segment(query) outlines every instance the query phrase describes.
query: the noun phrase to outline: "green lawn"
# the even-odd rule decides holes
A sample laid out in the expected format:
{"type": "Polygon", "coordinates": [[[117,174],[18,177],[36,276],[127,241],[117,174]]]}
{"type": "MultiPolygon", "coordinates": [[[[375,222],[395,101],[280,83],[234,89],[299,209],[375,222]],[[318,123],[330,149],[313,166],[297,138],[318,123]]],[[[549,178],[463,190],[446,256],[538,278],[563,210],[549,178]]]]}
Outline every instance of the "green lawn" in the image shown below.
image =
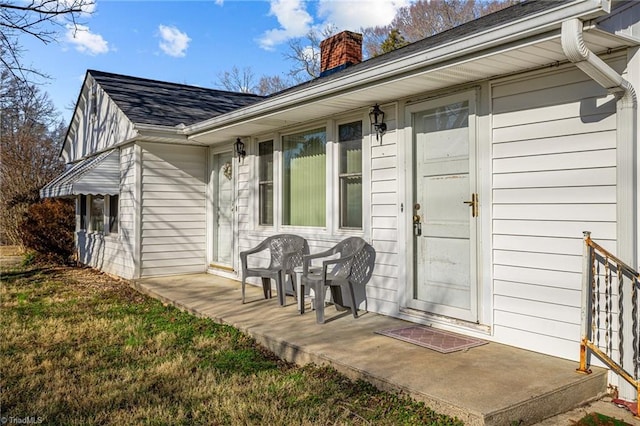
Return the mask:
{"type": "Polygon", "coordinates": [[[299,367],[281,361],[238,330],[187,314],[138,293],[124,283],[89,269],[61,267],[41,268],[16,268],[2,270],[0,302],[0,403],[2,418],[14,422],[27,418],[47,424],[83,425],[94,424],[207,424],[304,425],[345,424],[462,425],[460,421],[437,414],[422,404],[400,395],[383,392],[362,381],[352,382],[332,369],[313,366],[299,367]]]}
{"type": "Polygon", "coordinates": [[[631,426],[626,422],[597,413],[590,413],[575,424],[575,426],[631,426]]]}

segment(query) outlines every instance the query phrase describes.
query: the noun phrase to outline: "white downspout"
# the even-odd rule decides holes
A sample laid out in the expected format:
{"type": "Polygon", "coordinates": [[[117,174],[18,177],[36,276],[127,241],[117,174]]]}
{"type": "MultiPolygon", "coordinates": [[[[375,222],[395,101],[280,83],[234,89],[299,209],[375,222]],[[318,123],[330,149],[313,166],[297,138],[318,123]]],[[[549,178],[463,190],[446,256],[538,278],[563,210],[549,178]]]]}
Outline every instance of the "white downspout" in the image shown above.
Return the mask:
{"type": "MultiPolygon", "coordinates": [[[[595,54],[588,49],[583,38],[583,23],[578,19],[572,19],[562,23],[561,42],[563,50],[568,59],[592,79],[617,97],[616,131],[616,151],[617,160],[616,164],[617,234],[616,256],[637,270],[637,225],[636,220],[638,212],[637,200],[638,196],[636,163],[637,135],[637,100],[635,91],[631,84],[595,54]]],[[[620,384],[620,397],[629,401],[636,399],[637,391],[623,379],[620,384]]],[[[626,350],[625,355],[625,365],[632,365],[633,361],[632,350],[626,350]]],[[[629,324],[625,324],[623,332],[625,336],[632,336],[632,330],[629,324]]],[[[631,303],[629,299],[624,311],[631,312],[631,303]]]]}

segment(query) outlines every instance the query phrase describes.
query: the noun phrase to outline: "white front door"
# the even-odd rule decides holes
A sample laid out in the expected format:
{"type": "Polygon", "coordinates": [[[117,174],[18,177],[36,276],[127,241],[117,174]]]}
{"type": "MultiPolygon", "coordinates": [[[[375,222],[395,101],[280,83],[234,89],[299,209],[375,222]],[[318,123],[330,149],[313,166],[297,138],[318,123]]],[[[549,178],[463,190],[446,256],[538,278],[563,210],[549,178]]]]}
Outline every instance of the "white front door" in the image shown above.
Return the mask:
{"type": "Polygon", "coordinates": [[[234,241],[233,236],[234,212],[233,157],[231,152],[213,154],[212,163],[213,192],[213,216],[214,228],[212,258],[213,266],[229,268],[233,268],[233,261],[234,241]]]}
{"type": "Polygon", "coordinates": [[[431,313],[468,321],[478,322],[478,286],[476,268],[476,221],[477,213],[475,137],[475,104],[473,92],[438,99],[410,108],[413,132],[414,172],[413,227],[414,277],[407,306],[431,313]]]}

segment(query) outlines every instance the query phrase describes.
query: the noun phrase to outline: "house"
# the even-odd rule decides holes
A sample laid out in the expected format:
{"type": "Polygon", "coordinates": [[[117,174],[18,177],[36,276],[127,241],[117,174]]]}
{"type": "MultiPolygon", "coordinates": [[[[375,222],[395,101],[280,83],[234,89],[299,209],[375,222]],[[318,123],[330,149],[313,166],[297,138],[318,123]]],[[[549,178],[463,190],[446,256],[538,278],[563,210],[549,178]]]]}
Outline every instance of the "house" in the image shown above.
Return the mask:
{"type": "Polygon", "coordinates": [[[608,0],[526,1],[381,56],[362,61],[361,36],[344,31],[323,43],[323,76],[266,98],[196,88],[88,70],[61,155],[74,167],[42,189],[42,196],[71,196],[77,199],[77,250],[81,262],[126,278],[205,272],[238,279],[239,253],[274,233],[289,232],[305,236],[314,252],[355,234],[371,242],[377,252],[374,276],[366,288],[368,310],[564,358],[578,359],[581,316],[582,231],[591,231],[594,239],[637,270],[639,246],[637,99],[633,87],[640,87],[640,3],[608,0]]]}

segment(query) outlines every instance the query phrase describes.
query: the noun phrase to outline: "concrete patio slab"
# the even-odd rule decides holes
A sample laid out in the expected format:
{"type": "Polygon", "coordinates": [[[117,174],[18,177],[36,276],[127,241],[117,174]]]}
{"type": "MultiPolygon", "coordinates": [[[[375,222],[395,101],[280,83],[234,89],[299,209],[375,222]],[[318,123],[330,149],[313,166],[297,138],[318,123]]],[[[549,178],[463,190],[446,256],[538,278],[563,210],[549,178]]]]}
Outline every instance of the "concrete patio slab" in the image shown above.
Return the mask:
{"type": "Polygon", "coordinates": [[[577,363],[494,343],[446,354],[380,335],[375,331],[412,324],[405,321],[372,313],[365,313],[355,320],[349,312],[338,312],[331,307],[326,310],[327,323],[317,325],[314,312],[299,315],[294,298],[287,297],[287,307],[280,307],[276,299],[265,300],[259,287],[248,286],[247,303],[241,304],[240,282],[206,274],[141,279],[132,284],[138,290],[194,314],[211,318],[218,322],[231,325],[249,334],[258,342],[286,360],[301,365],[309,363],[329,364],[352,379],[365,379],[382,389],[403,392],[426,404],[437,412],[457,417],[469,425],[531,425],[602,396],[606,389],[606,370],[594,368],[592,375],[580,375],[575,372],[577,363]]]}

